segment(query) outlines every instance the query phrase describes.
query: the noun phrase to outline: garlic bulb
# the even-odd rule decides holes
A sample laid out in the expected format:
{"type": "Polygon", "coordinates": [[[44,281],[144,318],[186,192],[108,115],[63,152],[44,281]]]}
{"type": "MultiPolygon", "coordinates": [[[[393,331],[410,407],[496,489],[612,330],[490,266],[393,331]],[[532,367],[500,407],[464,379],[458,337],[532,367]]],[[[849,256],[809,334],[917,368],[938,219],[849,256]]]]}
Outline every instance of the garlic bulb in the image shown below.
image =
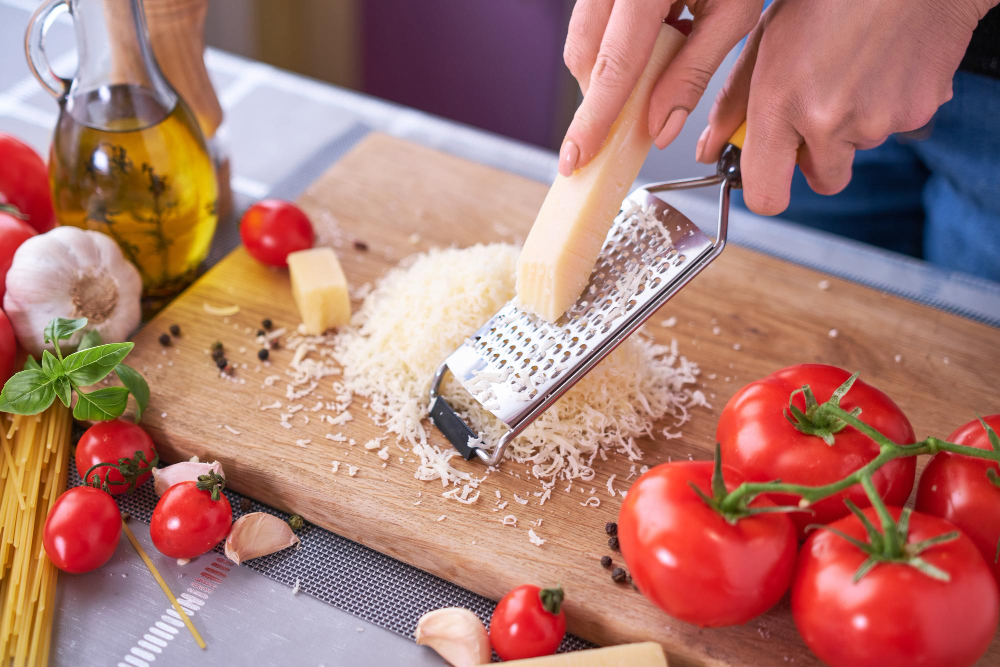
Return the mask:
{"type": "Polygon", "coordinates": [[[292,546],[301,541],[294,534],[288,523],[276,516],[262,512],[254,512],[242,516],[234,522],[226,539],[224,547],[225,556],[238,565],[243,561],[268,555],[292,546]]]}
{"type": "Polygon", "coordinates": [[[154,480],[154,490],[157,496],[161,496],[171,486],[184,481],[197,481],[198,477],[213,472],[225,478],[221,464],[217,461],[210,463],[185,461],[160,468],[154,468],[152,472],[154,480]]]}
{"type": "Polygon", "coordinates": [[[429,646],[454,667],[468,667],[490,663],[492,654],[488,634],[481,620],[471,610],[455,607],[436,610],[426,613],[419,619],[415,634],[416,643],[429,646]]]}
{"type": "MultiPolygon", "coordinates": [[[[49,321],[56,317],[89,319],[87,329],[97,329],[104,343],[124,341],[139,325],[141,316],[141,278],[135,267],[126,260],[116,243],[104,233],[63,226],[28,239],[17,249],[7,276],[3,307],[12,324],[19,342],[27,351],[36,356],[51,346],[44,343],[43,330],[49,321]]],[[[75,346],[83,334],[82,330],[65,344],[66,349],[75,346]]]]}

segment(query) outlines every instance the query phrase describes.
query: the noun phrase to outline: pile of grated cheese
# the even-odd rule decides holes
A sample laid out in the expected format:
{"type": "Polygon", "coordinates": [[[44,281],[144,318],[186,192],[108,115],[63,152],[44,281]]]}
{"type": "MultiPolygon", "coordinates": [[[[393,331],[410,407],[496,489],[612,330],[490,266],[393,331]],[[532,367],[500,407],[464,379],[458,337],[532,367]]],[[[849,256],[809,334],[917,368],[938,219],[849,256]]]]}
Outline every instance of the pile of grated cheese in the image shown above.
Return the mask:
{"type": "MultiPolygon", "coordinates": [[[[462,499],[482,481],[449,465],[456,452],[450,446],[444,450],[428,442],[428,393],[432,376],[441,362],[515,294],[515,271],[518,249],[510,244],[495,244],[432,250],[412,257],[385,275],[371,290],[349,326],[336,335],[333,355],[343,368],[342,383],[350,393],[364,397],[376,422],[410,447],[419,460],[415,477],[463,486],[462,499]]],[[[614,452],[638,461],[642,455],[634,440],[652,434],[656,422],[671,420],[675,429],[688,420],[690,407],[708,404],[696,385],[699,368],[678,352],[676,341],[664,347],[638,335],[631,337],[532,424],[507,450],[515,460],[528,464],[543,486],[540,503],[549,497],[555,479],[588,481],[594,477],[593,461],[614,452]]],[[[489,446],[495,444],[507,428],[477,402],[450,374],[441,392],[489,446]]]]}

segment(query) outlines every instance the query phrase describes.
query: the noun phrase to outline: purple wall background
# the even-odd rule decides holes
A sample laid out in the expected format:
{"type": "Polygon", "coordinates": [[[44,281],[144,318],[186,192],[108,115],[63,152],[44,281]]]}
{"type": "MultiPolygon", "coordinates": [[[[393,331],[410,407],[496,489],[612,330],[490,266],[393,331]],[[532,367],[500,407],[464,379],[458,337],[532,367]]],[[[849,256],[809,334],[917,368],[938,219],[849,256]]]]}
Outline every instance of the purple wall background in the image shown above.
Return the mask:
{"type": "Polygon", "coordinates": [[[562,120],[568,80],[561,57],[571,3],[556,0],[376,0],[362,3],[362,86],[367,93],[545,147],[556,147],[563,133],[562,120]]]}

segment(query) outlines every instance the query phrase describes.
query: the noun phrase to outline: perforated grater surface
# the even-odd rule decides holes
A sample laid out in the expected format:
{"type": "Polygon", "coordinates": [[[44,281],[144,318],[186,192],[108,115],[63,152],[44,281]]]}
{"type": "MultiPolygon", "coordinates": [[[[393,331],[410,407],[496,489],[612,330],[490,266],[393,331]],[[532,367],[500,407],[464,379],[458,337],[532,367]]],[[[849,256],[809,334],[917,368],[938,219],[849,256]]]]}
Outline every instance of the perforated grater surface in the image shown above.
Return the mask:
{"type": "Polygon", "coordinates": [[[520,308],[512,299],[439,366],[432,382],[430,416],[435,425],[467,460],[476,456],[489,465],[497,465],[515,437],[656,312],[666,302],[721,253],[726,243],[730,190],[741,186],[738,148],[730,145],[721,156],[715,176],[645,185],[628,195],[605,241],[589,283],[578,301],[554,324],[520,308]],[[510,428],[497,443],[481,443],[478,436],[439,393],[446,373],[450,371],[480,404],[510,428]],[[718,222],[714,240],[657,194],[672,190],[706,187],[721,184],[718,222]]]}

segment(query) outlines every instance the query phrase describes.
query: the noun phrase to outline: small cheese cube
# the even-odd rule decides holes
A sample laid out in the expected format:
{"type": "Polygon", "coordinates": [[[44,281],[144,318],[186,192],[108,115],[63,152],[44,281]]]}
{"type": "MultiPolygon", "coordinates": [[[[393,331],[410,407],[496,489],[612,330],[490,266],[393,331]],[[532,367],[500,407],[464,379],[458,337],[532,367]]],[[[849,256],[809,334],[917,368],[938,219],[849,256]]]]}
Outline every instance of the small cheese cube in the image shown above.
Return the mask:
{"type": "Polygon", "coordinates": [[[667,661],[661,646],[655,642],[639,643],[615,646],[557,654],[543,657],[510,661],[505,662],[504,665],[527,667],[667,667],[667,661]]]}
{"type": "Polygon", "coordinates": [[[308,334],[319,335],[329,328],[345,325],[349,322],[351,314],[350,300],[346,277],[333,250],[328,247],[319,247],[290,253],[287,258],[294,299],[308,334]]]}

